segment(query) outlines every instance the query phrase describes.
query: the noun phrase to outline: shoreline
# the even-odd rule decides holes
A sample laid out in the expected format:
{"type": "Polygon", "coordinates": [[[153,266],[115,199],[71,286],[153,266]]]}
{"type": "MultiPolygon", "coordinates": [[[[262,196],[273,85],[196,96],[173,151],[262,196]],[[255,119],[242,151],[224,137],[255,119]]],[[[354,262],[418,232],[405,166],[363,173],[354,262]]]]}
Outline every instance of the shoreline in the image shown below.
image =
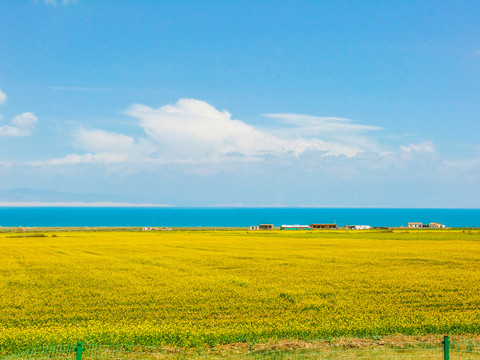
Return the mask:
{"type": "Polygon", "coordinates": [[[470,230],[468,231],[480,230],[480,227],[457,227],[435,228],[420,228],[398,227],[373,227],[369,229],[352,229],[341,227],[334,229],[287,230],[281,230],[279,226],[269,230],[252,230],[248,227],[209,226],[205,227],[200,226],[196,227],[173,227],[157,226],[149,227],[151,230],[144,230],[144,227],[134,226],[62,226],[54,227],[48,226],[16,227],[0,226],[0,233],[29,233],[33,234],[43,232],[135,232],[143,232],[147,233],[166,232],[187,232],[204,231],[208,232],[217,231],[244,231],[248,233],[288,232],[313,233],[323,232],[328,233],[341,233],[345,232],[362,233],[375,233],[388,231],[415,232],[440,231],[461,231],[470,230]]]}

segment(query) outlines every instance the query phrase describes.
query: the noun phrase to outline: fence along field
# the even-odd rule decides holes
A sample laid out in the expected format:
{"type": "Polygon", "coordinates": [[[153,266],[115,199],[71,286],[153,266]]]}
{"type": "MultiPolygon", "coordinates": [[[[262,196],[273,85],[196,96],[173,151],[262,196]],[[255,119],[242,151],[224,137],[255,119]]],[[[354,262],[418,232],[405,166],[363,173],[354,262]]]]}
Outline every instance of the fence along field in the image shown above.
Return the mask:
{"type": "Polygon", "coordinates": [[[46,233],[43,237],[26,234],[1,233],[0,241],[0,356],[40,346],[76,343],[79,339],[89,344],[168,346],[187,348],[243,342],[250,344],[274,342],[284,339],[310,340],[340,337],[366,337],[396,334],[468,334],[480,331],[480,235],[478,231],[429,230],[391,233],[370,231],[252,232],[74,232],[46,233]]]}
{"type": "Polygon", "coordinates": [[[429,336],[410,338],[410,342],[405,343],[405,338],[393,337],[383,339],[374,347],[374,341],[365,339],[338,339],[328,342],[309,342],[307,347],[299,347],[300,343],[290,342],[281,344],[283,348],[275,347],[267,347],[263,345],[255,349],[230,348],[227,352],[225,348],[190,349],[181,351],[170,348],[162,348],[151,346],[133,346],[129,345],[111,346],[90,344],[86,346],[82,343],[44,347],[32,349],[4,357],[1,360],[46,360],[50,359],[79,360],[157,360],[161,359],[170,360],[192,360],[196,359],[213,360],[293,360],[308,359],[315,360],[372,359],[398,359],[407,360],[430,359],[444,359],[475,360],[480,358],[480,349],[478,339],[461,336],[455,336],[453,342],[449,336],[445,336],[440,344],[438,336],[429,336]]]}

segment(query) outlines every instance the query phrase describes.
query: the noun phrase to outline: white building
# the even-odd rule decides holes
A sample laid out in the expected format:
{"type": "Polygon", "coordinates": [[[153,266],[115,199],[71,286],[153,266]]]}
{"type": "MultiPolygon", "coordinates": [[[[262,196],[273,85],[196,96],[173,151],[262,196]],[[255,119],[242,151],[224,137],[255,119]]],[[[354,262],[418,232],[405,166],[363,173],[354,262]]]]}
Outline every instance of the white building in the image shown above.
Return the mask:
{"type": "Polygon", "coordinates": [[[409,222],[408,225],[409,228],[421,228],[423,227],[423,223],[419,222],[409,222]]]}
{"type": "Polygon", "coordinates": [[[371,229],[371,226],[367,225],[350,225],[349,228],[353,230],[366,230],[371,229]]]}

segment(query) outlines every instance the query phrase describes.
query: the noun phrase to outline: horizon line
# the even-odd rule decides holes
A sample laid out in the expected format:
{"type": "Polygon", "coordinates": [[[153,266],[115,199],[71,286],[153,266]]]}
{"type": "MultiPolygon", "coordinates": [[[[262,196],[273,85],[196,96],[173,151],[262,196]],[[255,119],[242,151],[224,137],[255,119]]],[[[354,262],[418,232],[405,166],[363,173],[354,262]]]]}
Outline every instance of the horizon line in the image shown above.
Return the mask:
{"type": "Polygon", "coordinates": [[[146,208],[168,208],[172,209],[177,208],[204,209],[224,209],[228,208],[233,209],[279,209],[283,208],[298,209],[450,209],[454,210],[457,209],[480,210],[480,208],[470,207],[445,207],[391,206],[382,206],[334,205],[319,206],[313,205],[292,205],[280,204],[264,205],[220,204],[216,205],[198,206],[172,205],[148,203],[113,202],[44,202],[34,201],[30,202],[0,201],[0,208],[11,207],[100,207],[109,207],[113,208],[117,207],[146,208]]]}

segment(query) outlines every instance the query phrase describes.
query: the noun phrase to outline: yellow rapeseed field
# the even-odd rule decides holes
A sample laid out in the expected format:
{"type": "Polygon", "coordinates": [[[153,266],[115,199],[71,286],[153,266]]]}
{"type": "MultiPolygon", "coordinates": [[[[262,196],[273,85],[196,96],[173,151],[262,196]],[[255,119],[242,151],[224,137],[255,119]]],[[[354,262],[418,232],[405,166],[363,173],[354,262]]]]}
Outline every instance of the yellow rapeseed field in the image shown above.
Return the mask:
{"type": "Polygon", "coordinates": [[[94,232],[71,232],[45,233],[46,237],[25,236],[32,234],[0,233],[0,355],[36,346],[84,341],[88,343],[111,344],[169,345],[187,347],[237,342],[258,342],[279,339],[313,339],[343,336],[365,336],[395,334],[475,333],[480,331],[480,231],[424,230],[387,232],[369,231],[308,231],[302,232],[256,231],[94,232]]]}

